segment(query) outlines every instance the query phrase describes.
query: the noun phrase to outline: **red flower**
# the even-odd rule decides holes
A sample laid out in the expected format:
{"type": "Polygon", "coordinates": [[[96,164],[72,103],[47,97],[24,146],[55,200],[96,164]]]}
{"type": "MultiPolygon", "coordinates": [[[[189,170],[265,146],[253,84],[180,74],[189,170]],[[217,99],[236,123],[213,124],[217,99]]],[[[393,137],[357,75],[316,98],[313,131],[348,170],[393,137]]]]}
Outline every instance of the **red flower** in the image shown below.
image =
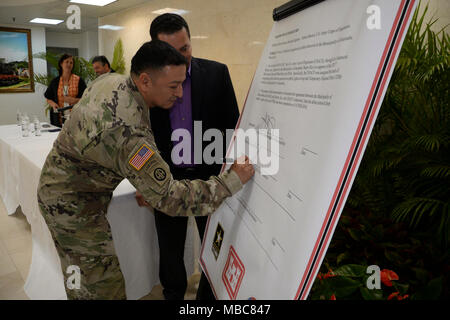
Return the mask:
{"type": "Polygon", "coordinates": [[[336,300],[336,298],[335,294],[332,294],[330,298],[330,300],[336,300]]]}
{"type": "Polygon", "coordinates": [[[319,272],[317,276],[318,279],[320,280],[324,280],[331,277],[335,277],[336,276],[331,269],[327,272],[329,273],[324,274],[319,272]]]}
{"type": "Polygon", "coordinates": [[[387,299],[387,300],[391,300],[396,297],[398,298],[398,296],[399,292],[395,292],[391,294],[390,294],[387,299]]]}
{"type": "Polygon", "coordinates": [[[380,274],[381,282],[385,285],[391,288],[392,284],[391,280],[398,280],[399,278],[397,274],[394,271],[386,269],[382,269],[380,274]]]}
{"type": "Polygon", "coordinates": [[[331,269],[330,269],[328,273],[324,275],[323,274],[323,279],[328,279],[326,278],[334,277],[336,276],[331,269]]]}
{"type": "Polygon", "coordinates": [[[388,298],[387,299],[387,300],[391,300],[395,298],[397,298],[397,300],[401,300],[405,299],[409,297],[409,295],[405,295],[403,296],[399,295],[399,292],[395,292],[391,294],[390,294],[388,298]]]}

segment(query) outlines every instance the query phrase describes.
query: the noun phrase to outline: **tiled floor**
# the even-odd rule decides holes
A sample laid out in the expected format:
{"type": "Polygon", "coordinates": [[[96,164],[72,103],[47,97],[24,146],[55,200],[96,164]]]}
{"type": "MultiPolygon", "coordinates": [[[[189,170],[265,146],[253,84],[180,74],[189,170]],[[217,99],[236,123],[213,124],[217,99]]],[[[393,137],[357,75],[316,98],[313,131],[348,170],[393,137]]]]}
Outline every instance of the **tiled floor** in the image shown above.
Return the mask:
{"type": "MultiPolygon", "coordinates": [[[[0,300],[27,300],[29,299],[23,289],[24,284],[27,277],[31,260],[32,247],[31,228],[19,207],[15,214],[8,216],[4,205],[0,197],[0,300]]],[[[185,298],[187,300],[194,300],[200,276],[198,273],[191,276],[188,280],[188,286],[185,298]]],[[[156,285],[148,295],[142,298],[142,300],[159,300],[163,299],[162,289],[161,285],[156,285]]]]}

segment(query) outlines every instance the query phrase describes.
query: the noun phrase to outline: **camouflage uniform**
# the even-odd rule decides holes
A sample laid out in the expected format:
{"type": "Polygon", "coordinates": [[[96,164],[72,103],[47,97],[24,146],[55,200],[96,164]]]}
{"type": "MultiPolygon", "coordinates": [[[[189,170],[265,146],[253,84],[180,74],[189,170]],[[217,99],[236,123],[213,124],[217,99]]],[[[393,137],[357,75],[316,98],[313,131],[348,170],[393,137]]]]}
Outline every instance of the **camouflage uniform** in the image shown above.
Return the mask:
{"type": "Polygon", "coordinates": [[[78,265],[81,270],[81,289],[66,290],[69,299],[126,299],[124,281],[114,249],[110,227],[106,218],[107,209],[116,186],[125,178],[143,195],[145,200],[155,208],[172,216],[185,215],[207,215],[213,213],[226,197],[230,196],[243,188],[240,179],[234,171],[225,172],[208,180],[174,181],[168,167],[157,150],[149,122],[149,110],[131,78],[115,74],[109,74],[95,80],[87,89],[80,101],[71,112],[70,119],[66,122],[45,162],[41,175],[38,190],[38,200],[40,209],[53,237],[61,262],[63,272],[66,282],[68,276],[65,271],[69,265],[78,265]],[[144,160],[135,160],[144,153],[144,160]]]}

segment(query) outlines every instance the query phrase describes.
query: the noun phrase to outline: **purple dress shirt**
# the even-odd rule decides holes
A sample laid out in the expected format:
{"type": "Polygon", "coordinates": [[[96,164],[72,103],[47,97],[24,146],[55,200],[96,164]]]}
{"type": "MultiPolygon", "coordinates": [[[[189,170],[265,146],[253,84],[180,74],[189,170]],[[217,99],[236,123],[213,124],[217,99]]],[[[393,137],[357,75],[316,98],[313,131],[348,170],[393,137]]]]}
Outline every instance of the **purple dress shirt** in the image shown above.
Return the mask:
{"type": "MultiPolygon", "coordinates": [[[[191,146],[190,151],[191,155],[190,159],[190,163],[182,163],[174,166],[182,168],[191,167],[195,166],[194,165],[194,153],[193,136],[194,138],[193,129],[192,109],[191,90],[191,65],[189,65],[187,72],[185,81],[182,83],[183,91],[183,97],[175,102],[173,106],[169,111],[172,131],[179,129],[185,129],[189,131],[191,139],[191,146]]],[[[180,137],[179,141],[173,141],[173,146],[174,146],[181,142],[183,138],[180,137]]],[[[183,149],[180,153],[180,157],[183,157],[183,149]]]]}

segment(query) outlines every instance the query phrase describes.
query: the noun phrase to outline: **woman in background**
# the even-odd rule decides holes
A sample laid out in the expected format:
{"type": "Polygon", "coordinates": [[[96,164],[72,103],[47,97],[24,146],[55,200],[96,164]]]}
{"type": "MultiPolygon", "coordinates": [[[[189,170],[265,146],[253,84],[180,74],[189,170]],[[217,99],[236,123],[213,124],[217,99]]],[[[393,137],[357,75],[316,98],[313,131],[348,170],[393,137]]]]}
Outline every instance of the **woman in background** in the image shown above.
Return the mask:
{"type": "Polygon", "coordinates": [[[44,95],[47,100],[47,102],[52,108],[50,111],[50,120],[51,124],[56,126],[61,127],[63,122],[61,113],[56,112],[57,109],[67,106],[73,106],[78,102],[86,88],[86,84],[82,78],[72,73],[74,64],[74,61],[72,56],[68,54],[63,54],[58,63],[59,76],[53,79],[47,89],[44,95]]]}

